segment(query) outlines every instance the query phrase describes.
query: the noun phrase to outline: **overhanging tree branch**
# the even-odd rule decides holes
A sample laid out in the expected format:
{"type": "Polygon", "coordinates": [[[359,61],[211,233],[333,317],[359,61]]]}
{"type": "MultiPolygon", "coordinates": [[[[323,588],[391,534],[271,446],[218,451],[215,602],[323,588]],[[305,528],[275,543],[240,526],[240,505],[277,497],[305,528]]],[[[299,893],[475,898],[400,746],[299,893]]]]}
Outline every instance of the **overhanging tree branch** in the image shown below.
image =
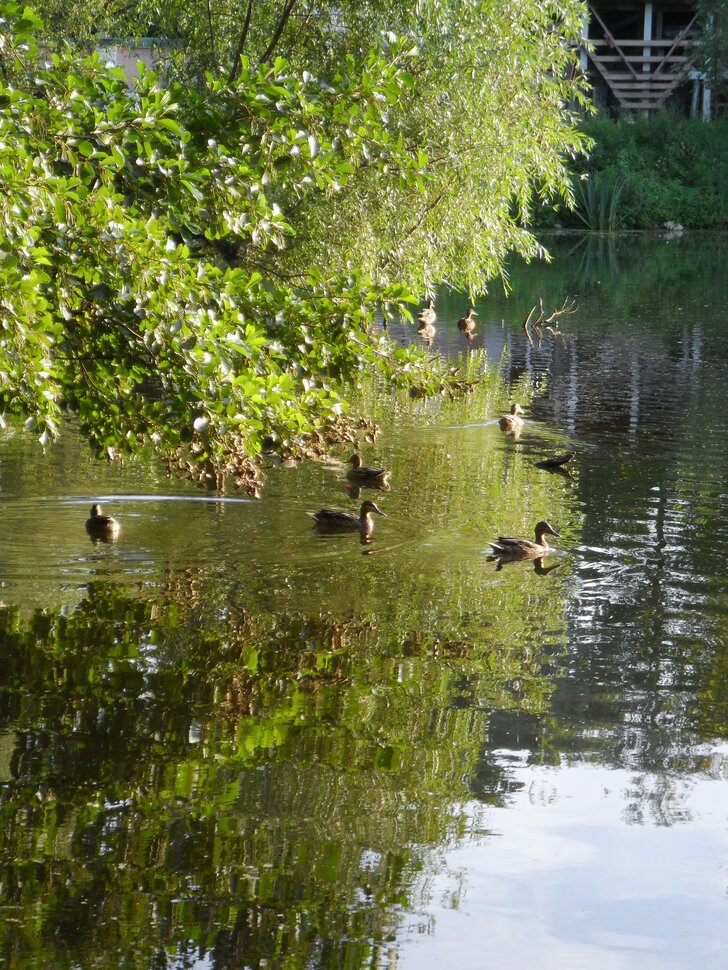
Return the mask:
{"type": "Polygon", "coordinates": [[[262,62],[269,61],[285,27],[297,0],[289,0],[286,4],[278,24],[268,47],[261,58],[262,62]]]}
{"type": "Polygon", "coordinates": [[[232,84],[236,79],[240,71],[241,58],[247,38],[252,14],[253,0],[248,0],[247,8],[244,22],[240,37],[237,44],[233,58],[228,78],[228,83],[232,84]]]}

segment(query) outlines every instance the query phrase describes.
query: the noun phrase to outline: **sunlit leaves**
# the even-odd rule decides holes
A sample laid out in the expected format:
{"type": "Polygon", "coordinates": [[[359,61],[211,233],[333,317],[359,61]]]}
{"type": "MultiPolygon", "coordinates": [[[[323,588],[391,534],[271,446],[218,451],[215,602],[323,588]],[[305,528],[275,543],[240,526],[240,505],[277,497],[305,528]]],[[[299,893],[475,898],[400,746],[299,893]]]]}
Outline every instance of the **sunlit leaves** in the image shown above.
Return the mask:
{"type": "MultiPolygon", "coordinates": [[[[99,453],[133,454],[150,444],[168,460],[188,458],[214,474],[237,473],[267,435],[291,441],[340,420],[342,386],[374,370],[425,395],[450,387],[448,373],[436,360],[390,347],[376,325],[379,306],[404,315],[415,290],[441,280],[481,290],[511,249],[533,255],[536,244],[520,223],[528,214],[533,184],[568,193],[557,151],[579,149],[560,102],[572,88],[557,80],[571,61],[562,39],[571,35],[575,13],[570,6],[559,32],[537,4],[499,12],[490,3],[438,3],[422,15],[396,3],[362,50],[354,40],[359,28],[335,40],[336,58],[322,48],[315,30],[291,46],[291,56],[261,63],[244,50],[234,82],[225,71],[167,84],[145,71],[130,89],[121,71],[107,68],[98,59],[56,54],[41,68],[29,46],[36,20],[11,3],[4,4],[3,49],[12,53],[12,79],[0,87],[0,297],[5,340],[0,341],[0,408],[11,416],[33,419],[40,436],[56,434],[64,410],[72,410],[99,453]],[[456,54],[466,53],[470,71],[453,70],[456,54]],[[467,26],[471,43],[463,53],[461,33],[467,26]]],[[[335,15],[344,23],[350,12],[345,5],[335,15]]]]}

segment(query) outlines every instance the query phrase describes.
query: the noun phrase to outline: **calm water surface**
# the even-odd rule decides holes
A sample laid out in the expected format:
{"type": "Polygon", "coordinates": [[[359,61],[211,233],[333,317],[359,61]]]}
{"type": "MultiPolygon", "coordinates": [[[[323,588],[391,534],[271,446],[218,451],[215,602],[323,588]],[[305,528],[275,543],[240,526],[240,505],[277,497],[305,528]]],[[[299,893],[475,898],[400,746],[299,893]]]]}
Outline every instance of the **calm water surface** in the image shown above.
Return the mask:
{"type": "Polygon", "coordinates": [[[204,494],[141,463],[111,468],[94,462],[71,433],[44,456],[35,442],[10,429],[0,435],[0,847],[0,961],[12,968],[479,968],[673,970],[728,967],[728,407],[728,243],[720,236],[669,240],[595,237],[556,241],[553,264],[512,268],[510,299],[496,291],[478,304],[479,336],[468,346],[455,326],[466,299],[442,293],[434,352],[450,355],[480,384],[464,401],[417,402],[374,394],[368,403],[383,430],[375,443],[361,443],[366,461],[393,469],[391,492],[354,495],[346,486],[343,448],[327,463],[271,468],[262,500],[204,494]],[[370,496],[386,511],[369,546],[355,536],[318,537],[304,512],[325,506],[355,509],[370,496]],[[529,535],[542,517],[562,533],[543,564],[490,562],[487,539],[502,533],[529,535]],[[559,322],[560,333],[525,334],[521,321],[541,294],[548,312],[573,296],[579,309],[559,322]],[[123,522],[118,543],[93,545],[82,527],[93,500],[123,522]],[[519,438],[505,437],[496,420],[516,399],[527,411],[519,438]],[[570,449],[577,452],[569,477],[540,470],[535,462],[570,449]]]}

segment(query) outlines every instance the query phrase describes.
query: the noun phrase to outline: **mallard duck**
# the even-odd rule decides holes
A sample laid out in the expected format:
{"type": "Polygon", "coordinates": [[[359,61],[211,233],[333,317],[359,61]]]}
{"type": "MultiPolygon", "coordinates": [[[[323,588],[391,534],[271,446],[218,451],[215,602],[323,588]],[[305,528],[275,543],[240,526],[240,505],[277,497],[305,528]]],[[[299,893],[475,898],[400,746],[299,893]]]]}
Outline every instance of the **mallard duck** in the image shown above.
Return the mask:
{"type": "Polygon", "coordinates": [[[434,302],[433,298],[429,298],[426,307],[420,310],[417,316],[418,323],[417,334],[430,345],[431,345],[436,333],[436,329],[434,325],[436,320],[436,312],[434,308],[434,302]]]}
{"type": "Polygon", "coordinates": [[[433,326],[436,321],[436,312],[434,308],[434,299],[430,297],[427,302],[427,306],[418,312],[417,318],[420,325],[433,326]]]}
{"type": "Polygon", "coordinates": [[[463,333],[464,333],[468,340],[472,340],[476,335],[476,324],[473,317],[478,315],[472,306],[466,315],[457,321],[457,328],[463,333]]]}
{"type": "Polygon", "coordinates": [[[120,524],[117,520],[110,516],[103,514],[101,504],[93,504],[90,511],[90,515],[85,524],[86,532],[94,539],[99,539],[105,541],[110,541],[115,539],[118,535],[120,531],[120,524]]]}
{"type": "Polygon", "coordinates": [[[361,457],[358,452],[351,456],[349,460],[353,467],[347,472],[347,479],[355,484],[386,489],[388,488],[391,471],[383,468],[374,468],[363,466],[361,457]]]}
{"type": "Polygon", "coordinates": [[[374,531],[374,521],[371,514],[376,513],[386,517],[386,515],[374,502],[364,501],[361,506],[359,516],[349,512],[327,509],[323,509],[311,514],[314,520],[314,529],[323,533],[337,533],[359,531],[363,539],[368,539],[374,531]]]}
{"type": "Polygon", "coordinates": [[[550,457],[551,458],[544,459],[535,463],[537,467],[545,469],[560,469],[572,461],[576,454],[575,452],[571,451],[563,455],[550,457]]]}
{"type": "Polygon", "coordinates": [[[499,420],[499,426],[501,430],[507,433],[512,434],[521,430],[523,426],[523,420],[518,416],[524,412],[519,403],[514,403],[511,408],[510,414],[502,416],[499,420]]]}
{"type": "Polygon", "coordinates": [[[547,521],[539,521],[535,527],[535,542],[524,538],[500,537],[496,540],[490,542],[495,557],[514,559],[529,559],[543,556],[551,550],[546,540],[546,535],[561,536],[547,521]]]}

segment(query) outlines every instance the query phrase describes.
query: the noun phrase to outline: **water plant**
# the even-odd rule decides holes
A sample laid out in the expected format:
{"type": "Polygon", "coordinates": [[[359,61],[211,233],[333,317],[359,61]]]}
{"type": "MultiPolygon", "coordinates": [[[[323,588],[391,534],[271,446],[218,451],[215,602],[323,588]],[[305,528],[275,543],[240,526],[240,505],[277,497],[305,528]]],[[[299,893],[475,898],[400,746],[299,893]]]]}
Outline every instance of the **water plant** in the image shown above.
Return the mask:
{"type": "Polygon", "coordinates": [[[610,173],[598,172],[576,182],[575,192],[575,213],[579,220],[590,230],[613,230],[618,228],[623,220],[623,212],[621,204],[624,187],[622,179],[610,173]]]}

